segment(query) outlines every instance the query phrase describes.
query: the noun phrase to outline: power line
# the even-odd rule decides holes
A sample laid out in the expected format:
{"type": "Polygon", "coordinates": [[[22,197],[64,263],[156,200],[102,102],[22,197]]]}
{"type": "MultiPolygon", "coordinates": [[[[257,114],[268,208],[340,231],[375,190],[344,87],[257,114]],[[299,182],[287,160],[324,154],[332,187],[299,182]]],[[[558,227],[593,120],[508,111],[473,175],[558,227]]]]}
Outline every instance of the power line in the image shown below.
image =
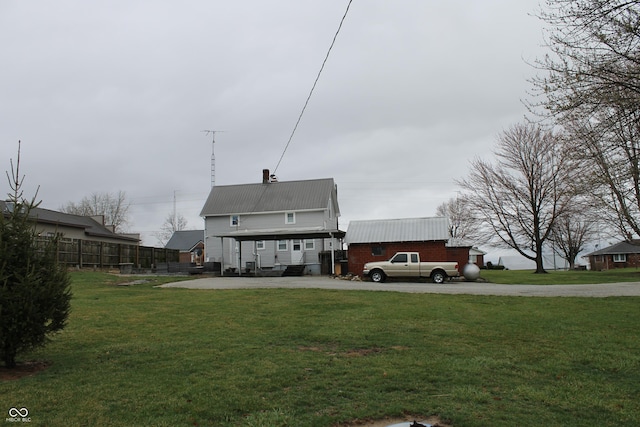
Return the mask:
{"type": "Polygon", "coordinates": [[[352,0],[349,0],[344,14],[342,18],[328,50],[321,67],[318,73],[308,96],[306,100],[295,125],[286,145],[278,162],[273,172],[275,174],[289,146],[296,131],[312,95],[322,72],[324,68],[329,56],[348,13],[352,0]]]}

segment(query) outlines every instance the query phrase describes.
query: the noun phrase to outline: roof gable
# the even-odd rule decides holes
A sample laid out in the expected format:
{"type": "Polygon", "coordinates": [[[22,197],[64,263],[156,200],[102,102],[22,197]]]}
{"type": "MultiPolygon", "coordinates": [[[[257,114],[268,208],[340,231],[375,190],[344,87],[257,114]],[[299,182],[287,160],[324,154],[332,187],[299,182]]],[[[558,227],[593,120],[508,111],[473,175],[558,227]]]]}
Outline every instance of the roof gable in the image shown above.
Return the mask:
{"type": "Polygon", "coordinates": [[[382,220],[369,220],[351,221],[346,233],[345,240],[346,244],[361,243],[413,242],[421,241],[449,240],[449,223],[446,217],[430,217],[428,218],[390,219],[382,220]]]}
{"type": "Polygon", "coordinates": [[[199,243],[204,241],[204,230],[182,230],[180,231],[175,231],[165,246],[165,248],[170,249],[175,249],[183,251],[190,251],[199,243]]]}
{"type": "Polygon", "coordinates": [[[320,210],[328,208],[330,199],[334,201],[337,211],[337,200],[335,200],[335,186],[333,178],[325,179],[294,181],[273,182],[257,184],[245,184],[213,187],[205,203],[200,215],[204,217],[223,215],[307,210],[320,210]]]}

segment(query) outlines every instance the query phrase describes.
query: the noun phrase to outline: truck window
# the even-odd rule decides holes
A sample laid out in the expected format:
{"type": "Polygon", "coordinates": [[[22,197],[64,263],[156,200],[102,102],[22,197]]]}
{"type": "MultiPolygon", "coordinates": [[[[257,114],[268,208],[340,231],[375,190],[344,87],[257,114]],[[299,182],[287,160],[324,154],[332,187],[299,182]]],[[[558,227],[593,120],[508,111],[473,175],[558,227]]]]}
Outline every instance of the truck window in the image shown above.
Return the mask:
{"type": "Polygon", "coordinates": [[[419,262],[418,255],[419,254],[411,254],[411,262],[413,263],[417,263],[419,262]]]}
{"type": "Polygon", "coordinates": [[[397,254],[392,260],[391,262],[396,263],[406,263],[408,259],[407,256],[407,254],[397,254]]]}

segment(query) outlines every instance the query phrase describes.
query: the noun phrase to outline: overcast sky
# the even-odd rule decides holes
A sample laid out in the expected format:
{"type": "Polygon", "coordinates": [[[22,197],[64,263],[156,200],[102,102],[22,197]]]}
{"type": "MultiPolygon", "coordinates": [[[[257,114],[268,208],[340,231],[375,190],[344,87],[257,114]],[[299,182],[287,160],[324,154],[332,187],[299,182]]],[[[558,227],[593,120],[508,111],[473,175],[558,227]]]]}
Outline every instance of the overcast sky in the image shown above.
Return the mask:
{"type": "MultiPolygon", "coordinates": [[[[93,193],[125,191],[131,204],[128,231],[141,233],[144,244],[157,245],[154,234],[173,210],[174,193],[178,212],[188,219],[188,228],[205,228],[199,213],[210,190],[212,137],[202,130],[221,131],[215,134],[216,185],[260,183],[263,168],[275,169],[348,4],[348,0],[187,0],[33,1],[7,0],[0,1],[0,170],[10,169],[9,158],[16,158],[18,140],[22,141],[21,165],[28,197],[39,184],[42,207],[56,210],[70,201],[77,202],[93,193]]],[[[342,229],[346,231],[350,220],[433,216],[437,206],[458,194],[455,181],[468,175],[469,161],[476,156],[488,157],[500,132],[525,118],[528,79],[537,73],[528,63],[544,54],[541,22],[534,16],[539,0],[354,0],[303,118],[276,173],[280,181],[334,178],[338,187],[342,229]]],[[[5,178],[0,188],[5,195],[9,190],[5,178]]]]}

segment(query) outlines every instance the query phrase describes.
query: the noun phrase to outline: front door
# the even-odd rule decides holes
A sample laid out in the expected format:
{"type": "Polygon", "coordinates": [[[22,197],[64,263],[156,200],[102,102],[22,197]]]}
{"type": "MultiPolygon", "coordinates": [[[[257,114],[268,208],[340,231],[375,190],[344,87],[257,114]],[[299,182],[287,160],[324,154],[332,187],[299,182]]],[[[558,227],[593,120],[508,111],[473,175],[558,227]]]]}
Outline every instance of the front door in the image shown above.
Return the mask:
{"type": "Polygon", "coordinates": [[[295,240],[292,240],[291,263],[292,265],[296,265],[303,264],[304,262],[303,255],[302,240],[298,239],[293,239],[295,240]]]}

